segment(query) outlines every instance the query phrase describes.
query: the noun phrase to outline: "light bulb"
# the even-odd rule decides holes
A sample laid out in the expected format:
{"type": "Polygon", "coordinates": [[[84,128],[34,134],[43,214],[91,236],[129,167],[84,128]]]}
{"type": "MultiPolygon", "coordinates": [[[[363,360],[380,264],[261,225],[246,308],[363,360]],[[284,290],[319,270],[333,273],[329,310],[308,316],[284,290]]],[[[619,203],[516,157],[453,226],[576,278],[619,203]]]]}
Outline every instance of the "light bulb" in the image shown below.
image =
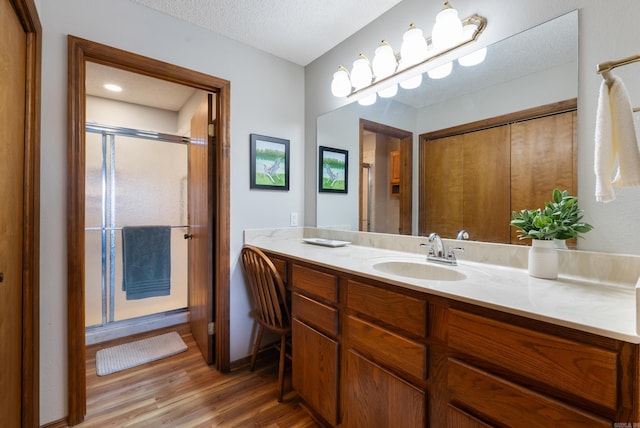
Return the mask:
{"type": "Polygon", "coordinates": [[[432,42],[437,50],[445,50],[454,46],[460,42],[462,38],[462,23],[459,18],[458,11],[450,6],[449,2],[447,0],[444,4],[442,9],[436,17],[436,22],[432,31],[432,42]]]}
{"type": "Polygon", "coordinates": [[[331,85],[331,90],[333,95],[337,97],[345,97],[351,93],[351,83],[348,72],[343,66],[339,66],[337,71],[334,73],[333,78],[331,85]]]}

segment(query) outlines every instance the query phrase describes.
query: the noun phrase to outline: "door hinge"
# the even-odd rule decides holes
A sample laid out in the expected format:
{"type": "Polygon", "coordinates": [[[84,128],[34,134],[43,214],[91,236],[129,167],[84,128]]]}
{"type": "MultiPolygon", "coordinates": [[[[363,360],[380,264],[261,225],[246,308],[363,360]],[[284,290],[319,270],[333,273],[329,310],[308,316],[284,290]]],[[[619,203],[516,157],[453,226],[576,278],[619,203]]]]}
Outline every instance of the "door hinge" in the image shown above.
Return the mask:
{"type": "Polygon", "coordinates": [[[210,137],[214,137],[215,135],[215,124],[213,123],[208,125],[208,136],[210,137]]]}
{"type": "Polygon", "coordinates": [[[213,336],[215,333],[215,324],[214,322],[210,322],[209,324],[208,322],[208,335],[209,335],[213,336]]]}

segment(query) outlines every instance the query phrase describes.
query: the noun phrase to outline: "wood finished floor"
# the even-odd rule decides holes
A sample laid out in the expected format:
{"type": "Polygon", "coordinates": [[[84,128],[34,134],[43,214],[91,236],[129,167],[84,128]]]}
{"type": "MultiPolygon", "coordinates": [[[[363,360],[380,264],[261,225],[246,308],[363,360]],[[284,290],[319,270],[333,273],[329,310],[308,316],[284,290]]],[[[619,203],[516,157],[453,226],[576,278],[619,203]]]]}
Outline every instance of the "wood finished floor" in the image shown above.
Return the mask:
{"type": "Polygon", "coordinates": [[[276,390],[277,368],[276,361],[258,360],[255,371],[251,372],[246,368],[237,369],[228,374],[221,374],[205,363],[190,332],[188,325],[182,325],[107,343],[87,347],[87,414],[83,423],[77,427],[284,427],[319,427],[301,403],[300,399],[290,386],[290,370],[286,374],[285,395],[283,403],[278,403],[276,390]],[[178,331],[188,347],[187,351],[177,355],[120,372],[105,376],[96,376],[95,357],[97,350],[110,346],[173,330],[178,331]]]}

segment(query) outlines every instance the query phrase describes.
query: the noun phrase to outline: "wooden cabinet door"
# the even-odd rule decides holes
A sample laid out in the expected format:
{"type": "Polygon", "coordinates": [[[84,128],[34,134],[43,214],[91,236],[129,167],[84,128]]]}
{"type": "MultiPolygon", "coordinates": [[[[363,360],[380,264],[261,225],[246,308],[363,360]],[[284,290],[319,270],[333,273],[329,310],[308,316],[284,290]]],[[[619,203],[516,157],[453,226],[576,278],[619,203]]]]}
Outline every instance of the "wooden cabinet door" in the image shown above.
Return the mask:
{"type": "Polygon", "coordinates": [[[425,222],[424,235],[434,232],[445,238],[456,238],[458,231],[464,229],[468,231],[472,240],[506,243],[510,242],[510,140],[509,125],[496,127],[438,139],[427,142],[424,147],[425,193],[420,197],[425,199],[425,211],[420,217],[425,222]]]}
{"type": "Polygon", "coordinates": [[[390,151],[390,184],[396,184],[400,183],[401,179],[400,153],[400,151],[390,151]]]}
{"type": "MultiPolygon", "coordinates": [[[[543,208],[545,202],[551,200],[553,189],[568,190],[570,194],[576,194],[576,176],[574,151],[576,112],[567,112],[512,124],[511,139],[511,211],[518,211],[525,209],[543,208]]],[[[528,244],[528,240],[522,241],[518,239],[516,229],[512,228],[512,243],[528,244]]]]}
{"type": "Polygon", "coordinates": [[[455,238],[463,223],[463,135],[458,135],[425,142],[421,161],[423,165],[424,174],[422,186],[423,192],[419,198],[425,202],[421,205],[420,222],[420,233],[426,236],[433,232],[438,233],[441,237],[450,238],[455,238]]]}
{"type": "Polygon", "coordinates": [[[475,240],[502,243],[510,243],[511,228],[509,224],[511,216],[510,203],[511,184],[510,179],[510,129],[507,125],[482,130],[463,134],[463,220],[461,229],[467,230],[470,235],[470,239],[475,240]]]}
{"type": "Polygon", "coordinates": [[[345,375],[344,417],[343,426],[350,427],[365,427],[372,428],[401,427],[405,428],[426,426],[426,393],[365,358],[353,350],[348,350],[345,375]]]}
{"type": "Polygon", "coordinates": [[[333,426],[338,425],[338,376],[339,370],[338,343],[302,322],[294,318],[292,326],[292,377],[293,387],[311,408],[333,426]]]}

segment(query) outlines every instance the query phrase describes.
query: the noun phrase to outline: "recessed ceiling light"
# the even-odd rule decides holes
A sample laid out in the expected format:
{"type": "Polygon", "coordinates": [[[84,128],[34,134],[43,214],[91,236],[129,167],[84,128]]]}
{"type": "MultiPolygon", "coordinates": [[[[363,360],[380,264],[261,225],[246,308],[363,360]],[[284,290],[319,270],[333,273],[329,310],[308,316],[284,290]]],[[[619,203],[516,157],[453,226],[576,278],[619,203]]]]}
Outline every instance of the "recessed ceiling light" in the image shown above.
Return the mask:
{"type": "Polygon", "coordinates": [[[121,92],[122,90],[123,89],[119,86],[114,84],[106,84],[105,83],[104,88],[110,91],[117,92],[121,92]]]}

